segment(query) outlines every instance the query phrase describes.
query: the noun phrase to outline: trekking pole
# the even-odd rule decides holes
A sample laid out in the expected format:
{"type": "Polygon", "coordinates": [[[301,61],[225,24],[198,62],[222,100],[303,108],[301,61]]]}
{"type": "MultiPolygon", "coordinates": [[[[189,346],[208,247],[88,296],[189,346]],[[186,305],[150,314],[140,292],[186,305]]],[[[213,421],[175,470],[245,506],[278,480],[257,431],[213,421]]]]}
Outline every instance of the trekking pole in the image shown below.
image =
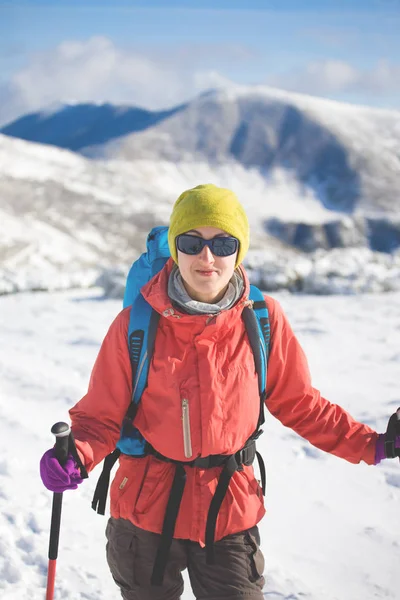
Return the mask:
{"type": "MultiPolygon", "coordinates": [[[[46,594],[46,600],[53,600],[54,593],[56,566],[56,562],[58,554],[58,550],[60,527],[62,503],[63,493],[55,493],[53,495],[51,523],[48,557],[49,558],[46,594]]],[[[68,444],[70,432],[71,431],[69,425],[63,422],[58,422],[53,425],[51,432],[56,436],[55,453],[56,457],[62,467],[65,463],[68,455],[68,444]]]]}

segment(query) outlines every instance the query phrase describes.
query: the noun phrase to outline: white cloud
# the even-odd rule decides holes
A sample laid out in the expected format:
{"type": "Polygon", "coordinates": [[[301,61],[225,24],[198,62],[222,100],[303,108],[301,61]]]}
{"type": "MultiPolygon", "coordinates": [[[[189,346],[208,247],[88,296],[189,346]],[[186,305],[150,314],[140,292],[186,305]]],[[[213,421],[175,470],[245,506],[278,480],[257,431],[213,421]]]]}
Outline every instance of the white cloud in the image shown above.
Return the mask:
{"type": "MultiPolygon", "coordinates": [[[[152,109],[167,108],[183,102],[208,89],[225,86],[231,82],[211,65],[229,63],[229,58],[235,62],[244,63],[252,58],[251,52],[242,45],[212,46],[212,53],[208,45],[201,50],[198,46],[185,48],[179,47],[165,49],[153,47],[145,54],[137,50],[118,47],[109,38],[99,36],[83,41],[64,41],[52,50],[34,55],[26,66],[14,74],[7,83],[0,84],[0,126],[21,115],[63,102],[107,102],[140,106],[152,109]]],[[[400,93],[400,66],[383,60],[367,70],[359,70],[347,62],[336,60],[314,61],[303,67],[269,77],[265,83],[280,88],[317,95],[330,96],[352,93],[359,94],[362,101],[367,96],[369,101],[400,93]]]]}
{"type": "Polygon", "coordinates": [[[295,91],[316,94],[346,93],[350,92],[377,95],[395,93],[400,91],[400,65],[392,64],[385,60],[379,62],[371,68],[366,70],[360,70],[346,62],[337,60],[325,60],[310,63],[304,67],[268,78],[268,84],[295,91]]]}
{"type": "Polygon", "coordinates": [[[109,102],[142,106],[152,109],[166,108],[189,99],[201,91],[227,83],[226,79],[214,70],[191,69],[162,58],[150,58],[140,53],[119,48],[107,37],[93,37],[86,41],[66,41],[57,46],[53,51],[35,55],[26,67],[14,74],[10,82],[2,91],[2,115],[0,119],[3,123],[19,114],[40,109],[58,102],[109,102]]]}

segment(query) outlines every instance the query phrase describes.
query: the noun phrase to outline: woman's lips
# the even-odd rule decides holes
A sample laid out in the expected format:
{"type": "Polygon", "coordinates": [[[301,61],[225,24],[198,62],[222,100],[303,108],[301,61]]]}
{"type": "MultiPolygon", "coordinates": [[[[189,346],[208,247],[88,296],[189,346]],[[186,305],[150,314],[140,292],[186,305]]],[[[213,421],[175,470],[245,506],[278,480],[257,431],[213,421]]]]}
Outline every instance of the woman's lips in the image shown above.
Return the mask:
{"type": "Polygon", "coordinates": [[[209,270],[197,270],[197,272],[200,276],[209,277],[213,275],[217,271],[209,270]]]}

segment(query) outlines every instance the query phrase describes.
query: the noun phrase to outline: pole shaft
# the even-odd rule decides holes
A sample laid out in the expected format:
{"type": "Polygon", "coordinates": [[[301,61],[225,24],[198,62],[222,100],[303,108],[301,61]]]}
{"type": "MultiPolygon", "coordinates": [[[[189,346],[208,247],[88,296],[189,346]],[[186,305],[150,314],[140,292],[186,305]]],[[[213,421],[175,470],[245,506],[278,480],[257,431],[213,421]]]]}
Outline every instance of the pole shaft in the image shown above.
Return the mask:
{"type": "Polygon", "coordinates": [[[54,594],[55,581],[56,567],[56,560],[49,560],[48,567],[47,585],[46,592],[46,600],[53,600],[54,594]]]}
{"type": "Polygon", "coordinates": [[[57,559],[58,553],[59,538],[60,530],[61,514],[63,495],[62,493],[53,493],[52,511],[51,520],[51,525],[50,529],[51,533],[50,537],[49,544],[48,558],[52,560],[57,559]]]}

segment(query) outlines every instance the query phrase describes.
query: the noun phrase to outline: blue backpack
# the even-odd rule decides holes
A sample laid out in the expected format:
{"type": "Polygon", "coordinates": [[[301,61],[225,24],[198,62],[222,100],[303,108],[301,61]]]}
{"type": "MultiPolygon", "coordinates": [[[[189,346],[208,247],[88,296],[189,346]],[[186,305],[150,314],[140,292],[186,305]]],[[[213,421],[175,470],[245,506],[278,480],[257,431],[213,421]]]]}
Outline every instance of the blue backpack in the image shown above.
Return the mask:
{"type": "Polygon", "coordinates": [[[261,457],[255,448],[255,441],[262,432],[261,427],[264,422],[264,404],[266,396],[266,379],[270,337],[268,311],[263,295],[257,287],[250,285],[250,298],[253,302],[252,307],[243,308],[242,316],[253,353],[259,385],[260,405],[259,419],[254,433],[242,448],[232,456],[215,455],[186,462],[175,461],[158,453],[156,449],[149,445],[133,424],[141,397],[146,386],[160,315],[149,305],[140,292],[141,288],[162,269],[170,256],[168,241],[168,227],[154,227],[147,237],[147,250],[133,264],[128,275],[123,303],[124,307],[132,306],[128,331],[128,345],[132,371],[132,400],[122,424],[120,438],[114,451],[105,458],[104,466],[93,497],[92,508],[100,514],[104,514],[111,470],[121,453],[140,458],[152,453],[157,459],[175,463],[176,472],[170,495],[158,552],[153,571],[152,584],[161,585],[165,567],[183,492],[186,475],[184,467],[210,468],[217,466],[223,467],[207,519],[206,538],[207,562],[214,563],[214,552],[213,548],[216,522],[219,510],[228,488],[233,473],[252,463],[257,455],[261,476],[263,493],[265,493],[265,468],[261,457]]]}

